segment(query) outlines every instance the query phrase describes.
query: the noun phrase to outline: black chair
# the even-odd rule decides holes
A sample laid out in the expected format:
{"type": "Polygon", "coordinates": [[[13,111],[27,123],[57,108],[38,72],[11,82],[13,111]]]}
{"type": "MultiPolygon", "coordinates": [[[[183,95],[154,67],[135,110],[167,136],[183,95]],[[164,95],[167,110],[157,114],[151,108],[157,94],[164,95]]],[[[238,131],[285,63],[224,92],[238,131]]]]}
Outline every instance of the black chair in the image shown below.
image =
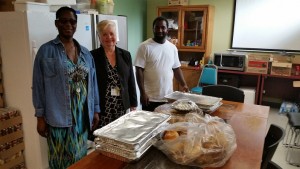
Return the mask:
{"type": "Polygon", "coordinates": [[[286,156],[286,161],[290,164],[299,167],[300,165],[300,161],[298,160],[293,160],[293,151],[297,151],[299,150],[296,150],[300,148],[300,113],[293,113],[289,112],[287,113],[288,121],[286,128],[287,135],[285,136],[286,138],[284,143],[283,144],[288,147],[287,153],[286,156]],[[289,127],[288,133],[287,131],[288,125],[289,127]],[[291,136],[290,134],[291,132],[291,136]]]}
{"type": "Polygon", "coordinates": [[[283,128],[274,124],[271,124],[267,134],[265,138],[263,153],[261,167],[261,169],[267,169],[267,166],[268,164],[271,160],[277,148],[279,143],[284,137],[285,133],[283,128]]]}
{"type": "Polygon", "coordinates": [[[210,85],[208,86],[203,87],[202,94],[205,95],[217,97],[223,98],[225,100],[239,102],[244,102],[244,96],[245,98],[244,91],[238,88],[232,86],[226,85],[210,85]]]}
{"type": "MultiPolygon", "coordinates": [[[[286,115],[288,119],[288,121],[285,130],[286,134],[284,142],[283,140],[283,145],[288,146],[286,147],[293,146],[297,146],[296,137],[297,139],[297,134],[299,134],[300,126],[300,113],[298,113],[288,112],[286,115]],[[294,143],[292,142],[294,139],[294,143]],[[291,132],[291,136],[290,134],[291,132]]],[[[300,147],[300,143],[298,146],[300,147]]]]}
{"type": "Polygon", "coordinates": [[[279,165],[272,161],[269,161],[269,162],[266,169],[282,169],[279,165]]]}

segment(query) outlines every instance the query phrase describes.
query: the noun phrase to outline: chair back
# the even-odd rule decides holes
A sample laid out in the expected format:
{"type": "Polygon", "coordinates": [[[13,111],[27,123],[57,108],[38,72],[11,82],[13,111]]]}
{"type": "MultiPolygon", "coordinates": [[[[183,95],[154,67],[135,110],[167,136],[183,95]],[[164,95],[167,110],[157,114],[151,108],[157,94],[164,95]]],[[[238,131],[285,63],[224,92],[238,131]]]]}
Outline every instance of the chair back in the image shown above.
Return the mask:
{"type": "Polygon", "coordinates": [[[203,67],[199,81],[199,84],[200,86],[205,85],[213,85],[217,84],[217,72],[218,74],[217,66],[213,64],[207,64],[203,67]]]}
{"type": "Polygon", "coordinates": [[[239,102],[244,102],[244,96],[245,98],[244,91],[238,88],[232,86],[226,85],[209,85],[203,87],[202,94],[205,95],[217,97],[223,98],[225,100],[239,102]]]}
{"type": "Polygon", "coordinates": [[[265,138],[263,154],[261,166],[261,169],[267,169],[267,166],[268,164],[271,160],[277,148],[279,143],[284,137],[285,133],[283,128],[274,124],[271,124],[267,134],[265,138]]]}
{"type": "Polygon", "coordinates": [[[269,161],[269,162],[266,169],[282,169],[279,165],[272,161],[269,161]]]}

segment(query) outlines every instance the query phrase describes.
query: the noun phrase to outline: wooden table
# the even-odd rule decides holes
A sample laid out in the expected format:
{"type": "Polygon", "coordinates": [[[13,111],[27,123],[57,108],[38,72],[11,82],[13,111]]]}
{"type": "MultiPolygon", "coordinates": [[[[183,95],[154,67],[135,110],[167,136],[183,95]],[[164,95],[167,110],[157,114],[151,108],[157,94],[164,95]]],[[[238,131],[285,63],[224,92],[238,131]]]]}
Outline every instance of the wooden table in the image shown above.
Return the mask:
{"type": "MultiPolygon", "coordinates": [[[[223,105],[216,111],[212,114],[220,117],[226,120],[233,128],[236,134],[237,148],[231,157],[221,169],[235,169],[239,168],[244,169],[260,169],[261,160],[263,151],[264,140],[267,130],[267,122],[270,108],[267,106],[248,104],[226,101],[222,101],[223,105]]],[[[149,165],[164,167],[167,169],[171,167],[175,169],[191,168],[189,167],[179,165],[172,162],[161,152],[155,148],[151,148],[139,162],[131,164],[107,157],[96,151],[92,152],[81,160],[69,167],[69,169],[107,169],[105,168],[114,169],[134,169],[149,168],[149,165]]],[[[160,111],[159,108],[155,109],[160,111]]]]}

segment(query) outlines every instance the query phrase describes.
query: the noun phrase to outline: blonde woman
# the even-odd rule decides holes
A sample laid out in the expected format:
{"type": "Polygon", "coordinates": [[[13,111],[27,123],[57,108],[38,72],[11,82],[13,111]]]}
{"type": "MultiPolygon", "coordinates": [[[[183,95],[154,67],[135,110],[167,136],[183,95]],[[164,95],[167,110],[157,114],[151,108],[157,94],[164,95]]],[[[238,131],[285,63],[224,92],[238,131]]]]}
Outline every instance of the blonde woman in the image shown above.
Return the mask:
{"type": "Polygon", "coordinates": [[[108,20],[104,20],[98,23],[97,28],[99,38],[101,45],[98,49],[91,51],[95,61],[99,92],[101,112],[100,117],[99,127],[103,127],[114,120],[125,114],[127,109],[135,110],[137,105],[137,99],[135,81],[131,56],[130,52],[127,51],[116,46],[117,39],[116,34],[116,26],[115,22],[108,20]]]}

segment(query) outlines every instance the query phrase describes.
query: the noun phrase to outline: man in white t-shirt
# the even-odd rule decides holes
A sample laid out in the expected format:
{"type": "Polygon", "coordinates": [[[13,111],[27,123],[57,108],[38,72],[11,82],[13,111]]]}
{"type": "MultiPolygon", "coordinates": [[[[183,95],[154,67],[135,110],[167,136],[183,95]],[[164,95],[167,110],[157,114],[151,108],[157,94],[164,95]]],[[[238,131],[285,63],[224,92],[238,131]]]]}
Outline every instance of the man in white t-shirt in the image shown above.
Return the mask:
{"type": "Polygon", "coordinates": [[[188,87],[183,77],[182,72],[180,68],[180,63],[176,46],[167,40],[168,28],[168,22],[165,18],[161,17],[157,17],[153,22],[153,28],[154,38],[150,38],[145,41],[139,46],[134,64],[136,68],[136,75],[137,81],[140,91],[141,98],[140,99],[142,106],[142,110],[153,111],[158,106],[167,102],[168,101],[163,97],[173,92],[173,75],[175,78],[183,88],[185,92],[189,91],[188,87]]]}

